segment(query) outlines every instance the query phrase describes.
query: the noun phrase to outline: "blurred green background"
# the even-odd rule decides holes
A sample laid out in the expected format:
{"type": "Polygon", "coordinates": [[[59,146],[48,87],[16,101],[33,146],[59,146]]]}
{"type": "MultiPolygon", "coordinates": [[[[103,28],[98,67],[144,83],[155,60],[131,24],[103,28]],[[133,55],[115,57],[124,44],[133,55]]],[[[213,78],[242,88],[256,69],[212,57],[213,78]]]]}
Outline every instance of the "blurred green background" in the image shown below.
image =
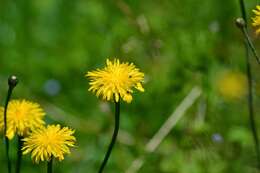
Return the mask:
{"type": "MultiPolygon", "coordinates": [[[[143,173],[248,173],[256,172],[256,162],[253,141],[249,126],[246,91],[245,61],[242,35],[234,24],[235,18],[240,16],[238,0],[221,1],[217,0],[153,0],[110,0],[106,1],[92,0],[37,0],[16,1],[10,0],[0,0],[0,98],[3,105],[7,89],[7,79],[10,74],[16,74],[21,80],[15,91],[13,98],[23,98],[38,102],[43,106],[47,113],[46,122],[51,123],[59,123],[76,129],[77,146],[70,155],[62,162],[55,161],[55,173],[71,173],[96,172],[103,158],[111,137],[114,123],[113,116],[113,104],[101,101],[88,91],[88,81],[84,76],[87,71],[104,67],[106,58],[116,57],[123,61],[134,62],[145,74],[145,93],[134,93],[134,101],[130,104],[122,103],[120,132],[118,141],[105,171],[107,173],[125,173],[135,159],[145,154],[145,146],[193,87],[197,86],[201,88],[202,94],[181,118],[177,124],[154,152],[146,155],[144,164],[138,172],[143,173]]],[[[255,111],[257,123],[259,128],[260,104],[260,71],[255,60],[251,57],[254,76],[255,111]]],[[[45,172],[46,163],[36,164],[32,163],[29,155],[25,155],[23,161],[22,172],[45,172]]],[[[0,169],[5,169],[3,142],[0,146],[0,169]]],[[[252,15],[251,10],[258,4],[256,0],[246,1],[248,13],[252,15]]],[[[15,161],[15,149],[16,141],[12,140],[12,160],[15,161]]],[[[250,33],[257,46],[259,42],[250,25],[250,33]]]]}

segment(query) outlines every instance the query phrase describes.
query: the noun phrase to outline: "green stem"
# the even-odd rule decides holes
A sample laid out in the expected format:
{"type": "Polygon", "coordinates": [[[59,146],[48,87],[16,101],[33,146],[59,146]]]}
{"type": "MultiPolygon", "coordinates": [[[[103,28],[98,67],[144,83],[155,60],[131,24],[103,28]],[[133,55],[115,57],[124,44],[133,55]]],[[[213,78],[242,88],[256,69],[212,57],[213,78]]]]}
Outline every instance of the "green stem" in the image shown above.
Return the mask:
{"type": "Polygon", "coordinates": [[[240,6],[243,19],[245,21],[245,25],[242,27],[242,31],[245,37],[244,43],[246,52],[246,66],[247,70],[248,88],[248,103],[249,117],[250,125],[254,141],[257,160],[257,166],[259,170],[260,168],[260,156],[259,143],[256,125],[254,115],[253,95],[253,87],[252,83],[253,83],[251,68],[249,53],[249,49],[251,49],[259,64],[259,62],[260,62],[253,45],[248,35],[247,26],[247,17],[246,13],[244,0],[239,0],[240,2],[240,6]]]}
{"type": "MultiPolygon", "coordinates": [[[[249,117],[250,125],[251,129],[255,145],[255,148],[257,160],[257,165],[260,170],[260,158],[259,141],[257,131],[255,120],[254,113],[253,99],[252,78],[251,66],[250,63],[249,56],[246,56],[247,69],[248,87],[248,105],[249,113],[250,119],[249,117]]],[[[248,52],[248,47],[247,50],[248,52]]]]}
{"type": "Polygon", "coordinates": [[[109,146],[103,161],[99,169],[98,173],[102,173],[105,167],[111,153],[113,148],[116,141],[116,140],[118,133],[119,129],[120,117],[120,104],[119,100],[117,103],[115,100],[115,126],[111,142],[109,146]]]}
{"type": "Polygon", "coordinates": [[[51,157],[51,158],[47,163],[47,173],[52,173],[53,169],[53,157],[51,157]]]}
{"type": "Polygon", "coordinates": [[[249,36],[248,32],[247,23],[247,17],[245,5],[244,0],[239,0],[240,6],[242,17],[245,23],[245,25],[239,28],[242,30],[242,31],[245,38],[245,42],[247,43],[258,63],[260,66],[260,59],[257,53],[252,41],[249,36]]]}
{"type": "Polygon", "coordinates": [[[256,59],[256,60],[260,66],[260,59],[252,42],[248,34],[247,28],[243,27],[242,30],[243,33],[245,38],[246,38],[246,41],[253,54],[256,59]]]}
{"type": "Polygon", "coordinates": [[[244,0],[239,0],[240,6],[242,17],[244,20],[247,26],[247,18],[245,5],[244,0]]]}
{"type": "Polygon", "coordinates": [[[7,95],[5,103],[4,112],[4,137],[6,153],[7,165],[7,167],[8,173],[11,173],[11,162],[9,156],[9,140],[7,136],[6,137],[7,131],[7,112],[8,106],[12,93],[13,89],[14,89],[18,82],[17,77],[15,76],[10,76],[8,80],[8,86],[9,86],[7,95]]]}
{"type": "Polygon", "coordinates": [[[11,162],[9,156],[9,140],[7,136],[6,137],[7,127],[7,109],[9,101],[11,96],[12,91],[9,87],[8,92],[5,104],[4,115],[4,133],[5,145],[6,155],[7,163],[7,167],[8,173],[11,173],[11,162]]]}
{"type": "Polygon", "coordinates": [[[18,135],[18,136],[17,140],[18,138],[17,145],[17,157],[16,164],[16,168],[15,172],[18,173],[20,173],[22,158],[22,146],[23,144],[22,137],[18,135]]]}

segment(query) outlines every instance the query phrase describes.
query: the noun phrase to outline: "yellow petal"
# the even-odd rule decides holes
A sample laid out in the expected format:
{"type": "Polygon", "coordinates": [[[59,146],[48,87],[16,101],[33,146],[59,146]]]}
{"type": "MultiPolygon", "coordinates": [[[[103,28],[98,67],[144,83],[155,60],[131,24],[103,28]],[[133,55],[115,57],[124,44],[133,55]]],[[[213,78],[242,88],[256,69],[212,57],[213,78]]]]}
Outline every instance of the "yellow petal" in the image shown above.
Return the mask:
{"type": "Polygon", "coordinates": [[[125,94],[123,98],[123,100],[127,102],[127,103],[131,103],[132,99],[132,98],[131,94],[125,94]]]}
{"type": "Polygon", "coordinates": [[[141,83],[137,83],[136,87],[135,88],[140,91],[143,92],[144,92],[144,89],[141,83]]]}

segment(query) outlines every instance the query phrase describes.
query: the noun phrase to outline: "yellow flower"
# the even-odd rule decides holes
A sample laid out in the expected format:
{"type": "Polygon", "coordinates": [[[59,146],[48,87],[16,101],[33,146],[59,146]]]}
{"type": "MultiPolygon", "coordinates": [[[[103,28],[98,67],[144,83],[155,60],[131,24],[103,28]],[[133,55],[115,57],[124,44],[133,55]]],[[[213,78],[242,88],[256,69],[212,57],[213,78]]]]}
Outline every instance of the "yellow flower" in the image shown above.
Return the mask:
{"type": "MultiPolygon", "coordinates": [[[[20,136],[24,136],[25,135],[32,130],[41,126],[45,124],[44,120],[43,122],[43,116],[44,118],[45,114],[43,110],[40,106],[39,104],[32,102],[24,100],[13,100],[9,102],[9,103],[7,111],[7,131],[6,136],[11,140],[14,136],[16,133],[20,136]]],[[[2,131],[4,127],[4,108],[0,107],[0,127],[2,131]]]]}
{"type": "Polygon", "coordinates": [[[259,34],[260,32],[260,5],[258,5],[257,4],[256,9],[253,10],[253,12],[255,15],[255,17],[252,17],[253,22],[252,23],[253,26],[256,27],[256,34],[259,34]]]}
{"type": "Polygon", "coordinates": [[[246,94],[247,83],[246,82],[246,78],[243,74],[236,72],[225,72],[219,79],[217,82],[217,87],[220,94],[224,97],[228,99],[238,99],[242,97],[246,94]]]}
{"type": "Polygon", "coordinates": [[[132,101],[132,95],[133,91],[132,87],[142,92],[144,92],[144,88],[142,87],[142,83],[144,79],[144,73],[140,72],[138,68],[137,69],[133,63],[120,63],[119,59],[114,59],[114,61],[111,61],[107,59],[106,63],[106,67],[100,70],[100,68],[94,71],[86,73],[86,77],[90,78],[90,86],[89,91],[95,92],[98,97],[101,95],[103,99],[104,100],[108,100],[108,101],[114,98],[116,102],[118,102],[120,97],[125,101],[129,103],[132,101]]]}
{"type": "Polygon", "coordinates": [[[39,161],[49,161],[52,157],[56,158],[60,161],[64,159],[64,154],[70,154],[70,150],[69,147],[73,147],[75,146],[76,138],[72,135],[74,134],[74,130],[69,129],[71,128],[65,127],[61,128],[60,125],[48,125],[47,127],[43,127],[35,130],[31,133],[31,135],[23,139],[24,143],[24,147],[22,148],[23,152],[23,154],[27,154],[29,153],[33,154],[31,156],[34,162],[39,163],[39,161]]]}

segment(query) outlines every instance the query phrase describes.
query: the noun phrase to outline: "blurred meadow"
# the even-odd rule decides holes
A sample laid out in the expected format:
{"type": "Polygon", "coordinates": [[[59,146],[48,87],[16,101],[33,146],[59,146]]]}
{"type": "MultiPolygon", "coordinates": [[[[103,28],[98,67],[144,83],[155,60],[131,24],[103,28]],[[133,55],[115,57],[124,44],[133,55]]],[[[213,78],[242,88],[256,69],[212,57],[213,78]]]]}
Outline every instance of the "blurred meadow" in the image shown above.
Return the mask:
{"type": "MultiPolygon", "coordinates": [[[[7,89],[7,79],[10,74],[15,74],[19,77],[20,83],[14,91],[13,98],[22,98],[39,102],[47,113],[46,119],[47,123],[59,123],[76,129],[77,145],[62,163],[55,160],[54,167],[54,173],[92,173],[97,172],[111,138],[114,126],[114,105],[109,102],[104,102],[88,91],[89,81],[85,76],[86,72],[94,69],[103,67],[107,58],[118,58],[122,61],[132,62],[145,73],[144,93],[135,92],[132,104],[122,103],[121,110],[121,120],[119,137],[105,171],[107,173],[130,173],[129,169],[135,159],[141,157],[144,161],[138,172],[146,173],[257,173],[253,138],[250,130],[247,103],[247,85],[245,55],[242,33],[235,26],[234,21],[240,14],[238,0],[223,1],[215,0],[159,0],[110,0],[106,1],[92,0],[76,0],[72,1],[60,0],[32,0],[22,1],[0,0],[0,104],[4,105],[7,89]],[[147,152],[146,145],[163,124],[172,114],[194,87],[200,88],[201,93],[187,109],[158,147],[152,152],[147,152]]],[[[256,120],[258,128],[260,124],[260,69],[253,58],[251,58],[254,81],[254,99],[256,120]]],[[[29,155],[25,155],[22,165],[22,172],[27,173],[37,172],[41,173],[45,172],[45,163],[33,164],[29,155]]],[[[5,168],[4,142],[0,146],[0,168],[5,168]]],[[[258,4],[256,0],[246,1],[248,16],[252,16],[251,10],[258,4]]],[[[256,46],[260,44],[259,39],[253,32],[253,28],[249,24],[250,34],[256,46]]],[[[11,140],[11,159],[15,160],[15,152],[16,140],[11,140]]]]}

